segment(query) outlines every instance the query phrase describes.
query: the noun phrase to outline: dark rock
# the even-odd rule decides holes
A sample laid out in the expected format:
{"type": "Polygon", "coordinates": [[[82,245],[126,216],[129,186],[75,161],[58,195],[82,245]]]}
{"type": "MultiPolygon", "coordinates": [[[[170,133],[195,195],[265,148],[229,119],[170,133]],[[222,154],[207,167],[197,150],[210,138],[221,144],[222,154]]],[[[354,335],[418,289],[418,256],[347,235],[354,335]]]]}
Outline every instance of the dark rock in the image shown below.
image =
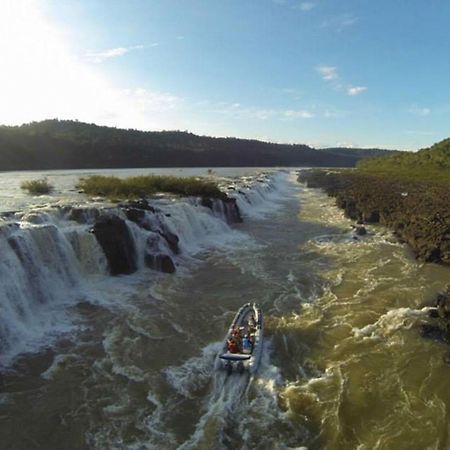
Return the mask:
{"type": "Polygon", "coordinates": [[[160,271],[166,273],[175,273],[176,269],[172,259],[169,255],[161,254],[151,255],[153,254],[147,254],[145,257],[145,263],[149,268],[160,271]]]}
{"type": "Polygon", "coordinates": [[[379,211],[371,211],[367,212],[363,212],[362,217],[363,215],[363,221],[366,223],[379,223],[380,221],[380,215],[379,211]]]}
{"type": "Polygon", "coordinates": [[[213,208],[213,202],[211,198],[206,197],[202,197],[201,201],[201,205],[208,208],[212,210],[213,208]]]}
{"type": "Polygon", "coordinates": [[[18,230],[20,227],[19,223],[15,222],[11,222],[7,223],[2,223],[0,226],[0,235],[8,236],[12,233],[18,230]]]}
{"type": "Polygon", "coordinates": [[[178,246],[179,240],[179,239],[177,235],[173,233],[166,229],[163,231],[158,231],[161,236],[165,239],[173,253],[175,254],[179,254],[180,253],[179,244],[178,246]]]}
{"type": "Polygon", "coordinates": [[[148,203],[150,202],[144,198],[140,198],[142,199],[128,201],[125,203],[120,203],[118,206],[125,210],[126,209],[128,208],[137,209],[148,211],[154,213],[158,210],[148,203]]]}
{"type": "Polygon", "coordinates": [[[100,215],[100,211],[96,208],[71,208],[67,215],[67,219],[70,220],[75,221],[79,223],[85,223],[96,220],[100,215]]]}
{"type": "Polygon", "coordinates": [[[425,338],[435,340],[443,343],[447,343],[447,330],[444,329],[436,325],[428,324],[422,324],[421,326],[420,333],[423,338],[425,338]]]}
{"type": "Polygon", "coordinates": [[[243,222],[243,220],[238,206],[235,198],[230,198],[228,197],[220,200],[223,202],[227,220],[228,223],[239,223],[243,222]]]}
{"type": "Polygon", "coordinates": [[[438,310],[435,308],[433,308],[428,311],[428,316],[431,318],[438,318],[440,317],[439,314],[438,310]]]}
{"type": "Polygon", "coordinates": [[[140,225],[145,218],[146,214],[145,210],[141,209],[133,208],[126,208],[124,211],[128,220],[132,221],[140,225]]]}
{"type": "Polygon", "coordinates": [[[346,216],[355,220],[361,220],[367,223],[379,223],[386,226],[392,230],[401,242],[407,243],[415,253],[418,259],[436,263],[450,264],[450,192],[446,183],[438,183],[431,181],[402,180],[395,177],[377,176],[357,171],[334,171],[326,169],[320,170],[303,171],[299,180],[311,187],[324,189],[326,193],[336,199],[336,205],[344,210],[346,216]]]}
{"type": "Polygon", "coordinates": [[[104,252],[108,262],[111,275],[128,274],[135,272],[137,268],[135,259],[136,257],[136,249],[128,228],[125,221],[116,216],[113,215],[109,216],[102,216],[96,222],[92,230],[104,252]]]}
{"type": "Polygon", "coordinates": [[[132,201],[130,201],[127,206],[131,207],[132,208],[140,209],[152,212],[156,212],[156,209],[152,206],[149,203],[146,199],[143,198],[138,200],[132,201]]]}
{"type": "Polygon", "coordinates": [[[357,236],[363,236],[367,234],[367,231],[365,227],[361,225],[359,225],[355,227],[354,231],[357,236]]]}
{"type": "Polygon", "coordinates": [[[450,318],[450,297],[446,294],[440,294],[437,296],[436,303],[436,307],[439,317],[446,319],[450,318]]]}

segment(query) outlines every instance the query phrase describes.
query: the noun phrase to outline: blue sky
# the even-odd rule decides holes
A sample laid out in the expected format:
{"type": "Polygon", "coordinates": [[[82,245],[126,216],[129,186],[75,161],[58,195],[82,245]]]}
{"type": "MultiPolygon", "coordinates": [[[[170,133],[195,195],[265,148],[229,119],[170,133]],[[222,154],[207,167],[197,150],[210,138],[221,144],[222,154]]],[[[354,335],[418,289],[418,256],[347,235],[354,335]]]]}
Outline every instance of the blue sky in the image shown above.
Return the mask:
{"type": "Polygon", "coordinates": [[[0,78],[0,123],[14,124],[54,117],[75,119],[113,126],[151,130],[160,129],[181,129],[200,134],[256,138],[278,142],[305,143],[318,147],[339,145],[412,149],[424,147],[449,136],[450,110],[450,76],[448,26],[450,18],[450,1],[408,0],[101,0],[3,0],[0,4],[0,50],[4,56],[0,78]]]}

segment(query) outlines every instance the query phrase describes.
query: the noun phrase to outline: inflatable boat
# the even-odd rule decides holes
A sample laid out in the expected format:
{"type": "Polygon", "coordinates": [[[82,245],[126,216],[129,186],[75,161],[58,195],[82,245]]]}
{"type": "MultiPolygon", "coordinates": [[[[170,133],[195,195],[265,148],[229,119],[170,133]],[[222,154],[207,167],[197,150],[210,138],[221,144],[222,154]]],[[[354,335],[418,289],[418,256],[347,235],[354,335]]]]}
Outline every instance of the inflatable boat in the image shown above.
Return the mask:
{"type": "Polygon", "coordinates": [[[257,371],[261,360],[263,335],[263,319],[262,312],[258,305],[254,303],[247,303],[240,308],[235,317],[225,337],[222,348],[217,357],[216,362],[216,368],[226,370],[229,375],[233,372],[241,373],[248,372],[252,374],[257,371]]]}

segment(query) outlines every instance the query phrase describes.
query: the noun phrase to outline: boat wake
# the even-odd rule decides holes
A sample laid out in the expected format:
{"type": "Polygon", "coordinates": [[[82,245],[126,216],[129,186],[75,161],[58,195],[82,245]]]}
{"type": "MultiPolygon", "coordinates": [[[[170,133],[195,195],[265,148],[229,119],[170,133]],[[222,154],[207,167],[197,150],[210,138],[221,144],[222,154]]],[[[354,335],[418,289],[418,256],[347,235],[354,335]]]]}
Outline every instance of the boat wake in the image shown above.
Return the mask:
{"type": "MultiPolygon", "coordinates": [[[[257,375],[251,375],[247,372],[242,374],[234,373],[228,375],[223,371],[210,371],[210,388],[202,403],[201,414],[189,439],[182,443],[178,448],[183,450],[200,449],[217,449],[240,448],[244,449],[263,448],[285,449],[296,448],[305,440],[306,430],[301,427],[293,426],[288,414],[280,405],[279,393],[284,382],[278,368],[270,362],[271,346],[271,340],[266,340],[263,345],[263,355],[257,375]],[[279,431],[267,434],[267,427],[279,431]],[[287,440],[285,430],[289,430],[289,436],[287,440]]],[[[194,358],[180,368],[170,372],[180,374],[199,360],[194,358]]],[[[217,350],[221,343],[216,343],[213,347],[209,346],[205,349],[209,354],[208,359],[211,363],[212,349],[217,350]]],[[[180,378],[184,381],[190,380],[193,373],[199,373],[196,371],[180,378]]],[[[182,392],[186,395],[186,385],[182,383],[183,387],[182,392]]],[[[188,384],[198,389],[198,383],[188,384]]],[[[177,388],[180,393],[180,383],[177,388]]],[[[170,376],[172,384],[174,378],[170,376]]]]}

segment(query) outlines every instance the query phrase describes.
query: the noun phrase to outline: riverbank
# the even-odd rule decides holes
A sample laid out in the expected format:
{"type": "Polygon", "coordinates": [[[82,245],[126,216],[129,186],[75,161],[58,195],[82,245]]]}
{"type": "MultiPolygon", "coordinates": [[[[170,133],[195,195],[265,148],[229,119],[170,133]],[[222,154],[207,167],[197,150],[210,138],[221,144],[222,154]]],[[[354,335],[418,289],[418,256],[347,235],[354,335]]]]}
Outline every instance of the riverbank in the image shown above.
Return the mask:
{"type": "Polygon", "coordinates": [[[308,187],[321,188],[330,196],[336,198],[336,205],[344,210],[346,216],[354,220],[369,223],[380,223],[393,231],[400,241],[405,242],[412,248],[418,259],[430,262],[450,264],[450,196],[449,183],[445,182],[398,180],[392,177],[368,174],[350,170],[306,170],[300,172],[299,181],[305,183],[308,187]]]}

